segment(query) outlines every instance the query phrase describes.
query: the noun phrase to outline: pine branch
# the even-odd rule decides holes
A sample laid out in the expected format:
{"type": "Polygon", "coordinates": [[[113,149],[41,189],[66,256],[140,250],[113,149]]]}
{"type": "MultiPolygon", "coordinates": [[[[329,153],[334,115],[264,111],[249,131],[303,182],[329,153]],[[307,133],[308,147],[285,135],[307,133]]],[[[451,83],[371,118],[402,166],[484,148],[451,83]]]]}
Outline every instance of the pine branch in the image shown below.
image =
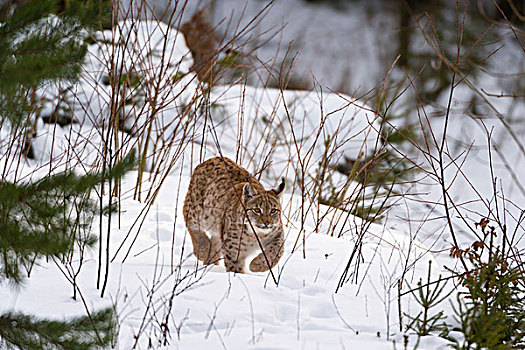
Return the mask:
{"type": "Polygon", "coordinates": [[[9,119],[13,126],[23,124],[30,115],[29,91],[36,89],[47,82],[60,80],[74,82],[78,77],[88,48],[84,40],[88,38],[86,29],[96,29],[111,19],[111,2],[104,0],[71,0],[66,2],[65,8],[61,9],[57,0],[27,1],[14,7],[14,12],[8,9],[0,8],[0,24],[0,117],[9,119]]]}
{"type": "Polygon", "coordinates": [[[72,228],[77,217],[81,216],[85,218],[85,222],[89,223],[98,210],[94,202],[88,199],[87,193],[104,182],[110,181],[117,181],[135,165],[135,153],[131,152],[128,156],[105,173],[91,174],[80,176],[71,171],[47,177],[34,183],[26,184],[15,184],[7,182],[0,183],[0,223],[2,227],[2,233],[0,237],[0,279],[5,278],[10,279],[16,284],[22,281],[20,267],[30,263],[36,258],[53,256],[58,257],[71,251],[75,242],[82,238],[88,248],[96,245],[96,238],[90,235],[86,237],[75,235],[72,228]],[[72,203],[76,200],[76,209],[72,210],[72,203]]]}
{"type": "Polygon", "coordinates": [[[109,344],[113,336],[114,322],[113,312],[111,308],[106,308],[90,315],[76,318],[66,321],[54,321],[39,319],[33,316],[17,313],[7,313],[0,316],[0,347],[10,349],[67,349],[75,350],[100,348],[109,344]]]}

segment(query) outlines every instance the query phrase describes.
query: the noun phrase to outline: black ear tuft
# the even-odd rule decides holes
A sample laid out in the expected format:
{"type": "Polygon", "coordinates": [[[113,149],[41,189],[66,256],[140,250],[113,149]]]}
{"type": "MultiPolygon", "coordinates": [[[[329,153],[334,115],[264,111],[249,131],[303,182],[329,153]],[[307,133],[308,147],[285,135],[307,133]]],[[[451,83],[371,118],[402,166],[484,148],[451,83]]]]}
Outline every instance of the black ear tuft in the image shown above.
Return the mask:
{"type": "Polygon", "coordinates": [[[248,182],[244,185],[243,190],[243,198],[245,203],[252,199],[252,198],[256,196],[256,192],[255,190],[249,182],[248,182]]]}
{"type": "Polygon", "coordinates": [[[279,197],[281,196],[285,188],[285,181],[284,177],[283,177],[280,184],[279,185],[276,189],[272,189],[273,194],[279,197]]]}

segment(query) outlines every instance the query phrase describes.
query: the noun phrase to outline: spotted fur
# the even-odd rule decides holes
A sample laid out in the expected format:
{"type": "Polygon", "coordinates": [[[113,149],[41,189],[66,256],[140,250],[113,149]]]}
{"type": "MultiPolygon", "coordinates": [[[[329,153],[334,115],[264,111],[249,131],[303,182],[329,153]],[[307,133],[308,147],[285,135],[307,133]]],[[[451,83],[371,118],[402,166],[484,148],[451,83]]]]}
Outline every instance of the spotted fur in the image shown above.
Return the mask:
{"type": "Polygon", "coordinates": [[[196,257],[205,264],[217,263],[222,257],[227,271],[243,273],[247,257],[257,250],[262,251],[250,262],[249,269],[254,272],[264,272],[275,266],[283,253],[283,231],[281,217],[280,196],[284,189],[284,180],[277,189],[266,191],[260,183],[247,171],[228,158],[217,157],[206,161],[196,167],[193,172],[185,200],[183,211],[186,225],[191,237],[196,257]]]}

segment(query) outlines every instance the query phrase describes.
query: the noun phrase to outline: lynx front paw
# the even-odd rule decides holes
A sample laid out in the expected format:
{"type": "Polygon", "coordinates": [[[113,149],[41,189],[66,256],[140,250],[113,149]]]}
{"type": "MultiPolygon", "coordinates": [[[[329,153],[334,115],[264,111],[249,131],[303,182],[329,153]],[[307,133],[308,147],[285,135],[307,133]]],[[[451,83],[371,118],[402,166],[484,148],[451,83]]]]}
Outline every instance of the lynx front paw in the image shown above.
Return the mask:
{"type": "Polygon", "coordinates": [[[255,258],[250,264],[249,269],[250,267],[250,271],[255,272],[264,272],[269,270],[269,268],[268,264],[265,259],[260,260],[262,259],[255,258]]]}
{"type": "Polygon", "coordinates": [[[229,272],[240,273],[244,273],[244,267],[239,265],[235,265],[231,266],[226,266],[226,271],[229,272]]]}
{"type": "Polygon", "coordinates": [[[246,272],[244,271],[245,259],[238,259],[236,260],[232,259],[230,255],[226,252],[224,259],[224,261],[225,267],[227,272],[242,273],[246,272]]]}

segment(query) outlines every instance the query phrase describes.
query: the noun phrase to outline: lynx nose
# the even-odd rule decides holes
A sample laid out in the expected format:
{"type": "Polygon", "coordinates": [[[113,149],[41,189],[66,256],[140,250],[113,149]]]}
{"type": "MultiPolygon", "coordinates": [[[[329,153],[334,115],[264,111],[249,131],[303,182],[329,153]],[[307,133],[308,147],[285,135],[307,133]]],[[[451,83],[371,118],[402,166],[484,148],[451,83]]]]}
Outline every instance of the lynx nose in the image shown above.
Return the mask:
{"type": "Polygon", "coordinates": [[[271,227],[271,223],[264,222],[258,225],[260,228],[267,229],[271,227]]]}

